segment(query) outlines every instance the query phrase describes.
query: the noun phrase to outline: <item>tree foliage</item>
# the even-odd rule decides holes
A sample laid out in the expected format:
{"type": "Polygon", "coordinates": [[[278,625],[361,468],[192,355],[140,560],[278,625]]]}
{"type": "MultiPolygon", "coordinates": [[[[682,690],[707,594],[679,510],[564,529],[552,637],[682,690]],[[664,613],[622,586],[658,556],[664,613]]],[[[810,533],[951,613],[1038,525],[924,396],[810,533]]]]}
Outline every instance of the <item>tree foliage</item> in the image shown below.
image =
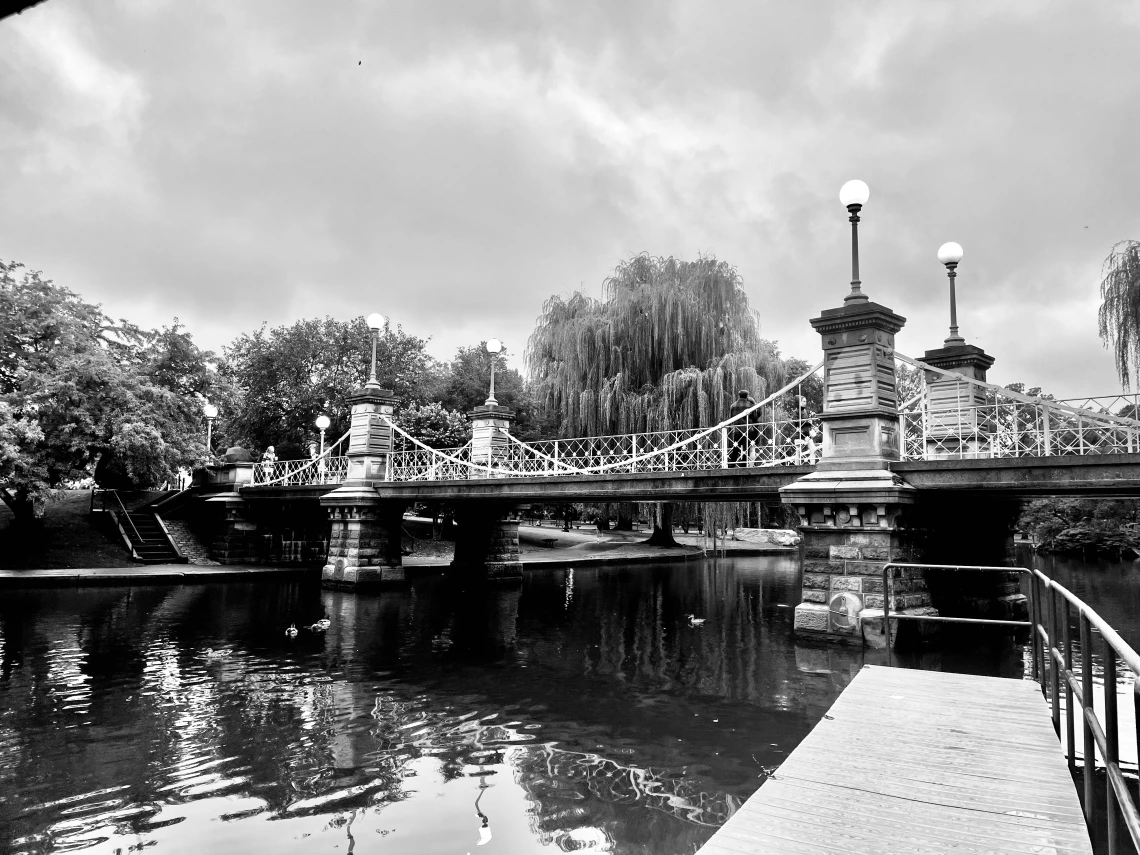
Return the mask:
{"type": "Polygon", "coordinates": [[[470,439],[470,427],[466,415],[460,411],[447,409],[439,403],[433,402],[420,405],[412,404],[395,412],[395,419],[399,427],[432,448],[446,449],[464,446],[470,439]]]}
{"type": "Polygon", "coordinates": [[[601,301],[579,292],[567,299],[555,295],[547,300],[527,347],[526,362],[540,410],[556,417],[561,435],[595,435],[709,426],[725,417],[738,389],[748,389],[757,400],[782,383],[786,375],[775,344],[761,338],[759,316],[750,309],[738,272],[728,264],[709,256],[690,262],[641,254],[621,263],[605,282],[601,301]]]}
{"type": "Polygon", "coordinates": [[[1124,387],[1128,389],[1133,374],[1140,365],[1140,241],[1122,241],[1113,246],[1102,267],[1103,277],[1100,288],[1101,304],[1099,311],[1099,334],[1106,347],[1113,347],[1117,373],[1124,387]]]}
{"type": "MultiPolygon", "coordinates": [[[[294,324],[242,335],[225,349],[225,371],[239,392],[235,407],[219,421],[227,439],[259,452],[272,444],[281,459],[306,457],[308,443],[316,437],[315,418],[323,413],[332,420],[327,436],[334,440],[348,430],[350,410],[347,398],[369,378],[372,334],[363,317],[345,321],[327,318],[301,320],[294,324]]],[[[408,334],[398,327],[388,327],[380,334],[377,349],[377,376],[382,387],[390,389],[402,403],[421,402],[434,365],[425,349],[427,341],[408,334]]]]}
{"type": "Polygon", "coordinates": [[[145,331],[125,321],[112,322],[98,307],[16,263],[0,263],[0,443],[0,495],[20,516],[40,507],[60,484],[93,474],[97,460],[106,472],[117,472],[125,486],[151,487],[173,478],[178,468],[202,459],[205,452],[201,398],[221,389],[209,352],[200,351],[177,323],[160,331],[145,331]]]}

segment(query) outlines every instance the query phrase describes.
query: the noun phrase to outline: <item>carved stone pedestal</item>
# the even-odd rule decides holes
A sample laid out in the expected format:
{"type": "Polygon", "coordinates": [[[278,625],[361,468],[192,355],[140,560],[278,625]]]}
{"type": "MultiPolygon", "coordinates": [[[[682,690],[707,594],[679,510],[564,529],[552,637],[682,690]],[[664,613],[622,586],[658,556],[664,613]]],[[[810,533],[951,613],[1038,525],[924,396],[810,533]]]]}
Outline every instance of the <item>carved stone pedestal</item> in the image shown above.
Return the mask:
{"type": "Polygon", "coordinates": [[[351,588],[404,583],[405,575],[402,565],[400,527],[402,505],[383,501],[371,488],[345,486],[325,496],[321,502],[328,508],[330,528],[328,560],[322,571],[322,587],[351,588]]]}
{"type": "MultiPolygon", "coordinates": [[[[886,470],[816,472],[781,490],[784,500],[793,506],[800,517],[803,541],[803,578],[802,601],[795,611],[794,626],[796,634],[845,643],[884,646],[883,618],[884,600],[889,596],[892,613],[934,614],[922,569],[892,568],[884,589],[883,569],[888,562],[919,563],[919,547],[901,523],[914,500],[914,489],[886,470]]],[[[892,621],[892,639],[898,639],[898,622],[892,621]]]]}

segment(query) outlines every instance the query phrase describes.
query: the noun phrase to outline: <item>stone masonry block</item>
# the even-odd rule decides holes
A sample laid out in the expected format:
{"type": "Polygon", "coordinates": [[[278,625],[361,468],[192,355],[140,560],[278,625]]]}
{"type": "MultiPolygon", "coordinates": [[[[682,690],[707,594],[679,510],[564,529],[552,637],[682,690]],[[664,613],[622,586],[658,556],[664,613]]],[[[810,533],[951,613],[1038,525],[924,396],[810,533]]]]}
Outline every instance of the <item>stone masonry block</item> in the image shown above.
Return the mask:
{"type": "Polygon", "coordinates": [[[831,576],[831,591],[841,591],[862,592],[862,578],[850,576],[831,576]]]}
{"type": "Polygon", "coordinates": [[[845,571],[845,566],[843,562],[818,561],[809,561],[805,559],[803,566],[804,573],[843,574],[845,571]]]}
{"type": "Polygon", "coordinates": [[[882,609],[884,604],[884,598],[882,594],[866,594],[864,601],[865,608],[869,608],[882,609]]]}
{"type": "Polygon", "coordinates": [[[868,531],[866,532],[852,532],[847,535],[847,544],[856,546],[865,547],[890,548],[891,544],[891,534],[888,532],[882,532],[868,531]]]}
{"type": "Polygon", "coordinates": [[[811,590],[805,589],[802,593],[802,601],[810,603],[826,603],[827,597],[826,591],[820,590],[811,590]]]}
{"type": "Polygon", "coordinates": [[[802,603],[795,608],[794,619],[794,630],[799,631],[824,633],[828,631],[828,610],[825,605],[810,603],[802,603]]]}
{"type": "Polygon", "coordinates": [[[882,579],[883,563],[860,561],[850,561],[845,563],[845,575],[876,576],[882,579]]]}
{"type": "Polygon", "coordinates": [[[881,576],[862,576],[862,591],[872,593],[882,593],[883,589],[883,580],[881,576]]]}
{"type": "Polygon", "coordinates": [[[886,561],[891,559],[891,550],[886,547],[879,547],[865,546],[860,549],[864,558],[872,560],[879,560],[886,561]]]}
{"type": "Polygon", "coordinates": [[[851,546],[833,546],[829,548],[829,557],[832,561],[841,560],[858,560],[862,557],[859,548],[851,546]]]}
{"type": "Polygon", "coordinates": [[[827,590],[830,586],[830,576],[825,574],[805,573],[803,577],[803,585],[804,589],[820,589],[827,590]]]}

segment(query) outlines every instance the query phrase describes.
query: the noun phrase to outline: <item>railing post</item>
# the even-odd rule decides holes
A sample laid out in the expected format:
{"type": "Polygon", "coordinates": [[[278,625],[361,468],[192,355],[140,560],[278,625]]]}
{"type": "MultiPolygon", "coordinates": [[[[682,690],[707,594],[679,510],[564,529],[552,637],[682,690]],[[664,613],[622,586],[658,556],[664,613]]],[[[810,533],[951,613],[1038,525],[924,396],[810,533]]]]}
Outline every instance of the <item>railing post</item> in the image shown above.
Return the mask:
{"type": "Polygon", "coordinates": [[[722,427],[720,433],[721,469],[728,469],[728,427],[722,427]]]}
{"type": "Polygon", "coordinates": [[[1085,453],[1084,435],[1082,423],[1082,415],[1078,412],[1077,422],[1079,446],[1079,453],[1083,456],[1085,453]]]}
{"type": "Polygon", "coordinates": [[[1044,456],[1051,456],[1052,452],[1051,429],[1049,413],[1049,409],[1045,406],[1041,406],[1042,421],[1043,429],[1043,434],[1044,456]]]}
{"type": "Polygon", "coordinates": [[[1062,620],[1064,640],[1064,665],[1066,676],[1064,683],[1066,702],[1066,752],[1070,773],[1075,773],[1075,734],[1074,697],[1071,684],[1068,679],[1068,675],[1072,673],[1073,664],[1072,645],[1071,608],[1068,598],[1062,598],[1062,620]]]}
{"type": "Polygon", "coordinates": [[[631,457],[630,472],[637,472],[637,464],[635,461],[638,455],[637,442],[637,434],[635,433],[631,435],[631,457]]]}
{"type": "Polygon", "coordinates": [[[1084,609],[1080,607],[1079,612],[1081,647],[1081,671],[1083,744],[1084,811],[1087,825],[1095,848],[1096,838],[1094,823],[1096,810],[1095,781],[1095,744],[1093,732],[1083,710],[1094,709],[1092,655],[1092,628],[1084,609]]]}
{"type": "Polygon", "coordinates": [[[1040,623],[1040,600],[1038,594],[1038,582],[1037,577],[1030,575],[1030,600],[1029,605],[1032,652],[1032,661],[1031,672],[1033,679],[1040,681],[1042,690],[1044,690],[1044,677],[1040,666],[1042,645],[1038,627],[1040,623]]]}
{"type": "MultiPolygon", "coordinates": [[[[1106,769],[1111,769],[1118,761],[1118,725],[1116,683],[1117,674],[1116,663],[1116,652],[1107,638],[1103,638],[1103,686],[1105,710],[1105,734],[1106,750],[1104,758],[1106,769]]],[[[1111,775],[1106,773],[1106,807],[1107,815],[1106,830],[1107,850],[1110,855],[1117,855],[1117,828],[1119,812],[1111,775]]]]}
{"type": "Polygon", "coordinates": [[[1051,710],[1053,723],[1059,739],[1061,735],[1059,692],[1060,687],[1059,674],[1060,664],[1055,657],[1054,652],[1060,653],[1059,648],[1057,625],[1057,601],[1056,589],[1051,582],[1048,586],[1049,596],[1048,602],[1049,614],[1049,643],[1050,651],[1049,655],[1050,675],[1051,710]]]}

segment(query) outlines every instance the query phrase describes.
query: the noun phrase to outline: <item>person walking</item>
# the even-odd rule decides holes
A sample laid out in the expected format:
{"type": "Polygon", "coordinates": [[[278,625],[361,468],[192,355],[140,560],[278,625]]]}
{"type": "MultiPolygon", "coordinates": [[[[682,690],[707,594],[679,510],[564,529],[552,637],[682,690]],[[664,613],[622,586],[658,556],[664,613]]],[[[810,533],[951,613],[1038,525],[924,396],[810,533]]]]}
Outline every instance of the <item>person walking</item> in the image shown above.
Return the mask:
{"type": "MultiPolygon", "coordinates": [[[[753,418],[749,415],[733,423],[728,430],[729,451],[728,458],[728,467],[742,467],[748,465],[748,448],[750,436],[749,428],[753,418]]],[[[737,398],[729,409],[729,418],[737,416],[755,406],[755,402],[747,390],[740,390],[737,398]]]]}

